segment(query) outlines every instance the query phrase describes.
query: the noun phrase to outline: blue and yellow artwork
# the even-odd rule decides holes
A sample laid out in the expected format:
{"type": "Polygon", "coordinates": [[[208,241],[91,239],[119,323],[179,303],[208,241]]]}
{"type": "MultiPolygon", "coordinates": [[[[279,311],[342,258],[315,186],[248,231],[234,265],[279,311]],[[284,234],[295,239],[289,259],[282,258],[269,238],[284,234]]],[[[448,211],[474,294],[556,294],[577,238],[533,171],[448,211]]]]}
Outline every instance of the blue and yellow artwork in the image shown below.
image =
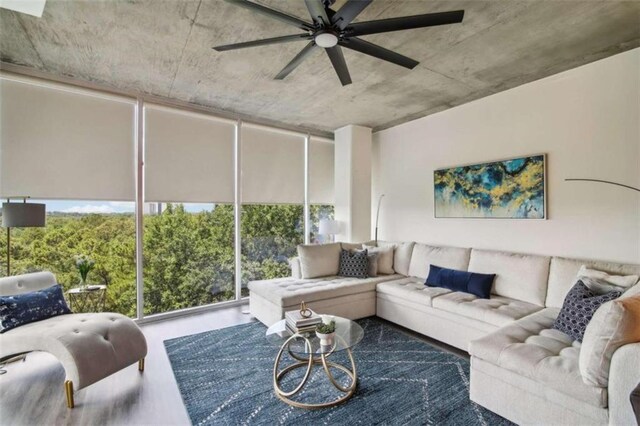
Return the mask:
{"type": "Polygon", "coordinates": [[[434,174],[435,218],[500,218],[523,219],[546,219],[545,192],[545,155],[538,155],[495,162],[436,170],[434,174]]]}

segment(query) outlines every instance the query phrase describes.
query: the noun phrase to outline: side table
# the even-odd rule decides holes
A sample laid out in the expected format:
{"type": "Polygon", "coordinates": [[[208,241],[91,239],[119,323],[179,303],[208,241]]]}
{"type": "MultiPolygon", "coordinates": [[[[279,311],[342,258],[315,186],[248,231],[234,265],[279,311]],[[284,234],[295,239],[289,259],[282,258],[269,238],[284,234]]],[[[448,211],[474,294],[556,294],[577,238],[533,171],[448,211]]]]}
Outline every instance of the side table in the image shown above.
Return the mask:
{"type": "Polygon", "coordinates": [[[106,293],[106,285],[90,285],[84,288],[79,287],[73,288],[67,291],[67,296],[69,304],[69,308],[75,313],[98,312],[103,312],[105,307],[106,293]]]}

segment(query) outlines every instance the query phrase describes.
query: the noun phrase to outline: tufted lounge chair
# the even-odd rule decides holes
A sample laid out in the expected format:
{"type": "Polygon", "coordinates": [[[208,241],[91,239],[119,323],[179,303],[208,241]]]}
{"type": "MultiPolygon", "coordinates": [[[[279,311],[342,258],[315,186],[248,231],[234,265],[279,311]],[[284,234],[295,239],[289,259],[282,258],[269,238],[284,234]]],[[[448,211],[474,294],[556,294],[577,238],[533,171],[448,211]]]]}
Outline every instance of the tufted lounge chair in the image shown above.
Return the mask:
{"type": "MultiPolygon", "coordinates": [[[[65,388],[68,408],[74,408],[73,392],[88,386],[138,361],[138,369],[142,372],[144,368],[144,359],[147,353],[146,339],[137,325],[128,317],[115,313],[87,313],[62,315],[24,325],[0,334],[0,360],[34,351],[42,351],[51,353],[60,361],[66,372],[65,388]]],[[[0,278],[0,296],[15,295],[40,290],[56,284],[55,276],[50,271],[0,278]]]]}

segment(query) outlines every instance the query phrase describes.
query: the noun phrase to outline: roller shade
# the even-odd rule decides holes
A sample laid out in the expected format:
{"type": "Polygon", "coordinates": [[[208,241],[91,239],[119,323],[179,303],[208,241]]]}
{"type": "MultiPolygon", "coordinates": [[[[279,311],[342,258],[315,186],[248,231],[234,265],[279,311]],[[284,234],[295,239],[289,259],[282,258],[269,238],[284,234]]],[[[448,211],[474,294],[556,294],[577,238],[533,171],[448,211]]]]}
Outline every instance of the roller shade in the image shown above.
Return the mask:
{"type": "Polygon", "coordinates": [[[155,202],[201,202],[234,203],[234,159],[235,123],[230,121],[219,119],[206,115],[153,105],[146,105],[144,113],[145,119],[145,200],[155,202]]]}
{"type": "Polygon", "coordinates": [[[135,139],[135,103],[132,99],[116,97],[55,84],[41,83],[28,79],[0,76],[0,192],[1,196],[27,195],[37,199],[80,199],[122,201],[132,201],[135,197],[135,163],[134,159],[135,139]]]}
{"type": "Polygon", "coordinates": [[[334,205],[334,197],[334,143],[330,140],[315,138],[311,138],[309,146],[308,160],[309,186],[309,200],[310,204],[334,205]]]}
{"type": "Polygon", "coordinates": [[[304,200],[304,137],[286,132],[255,126],[243,125],[242,129],[241,152],[242,184],[242,203],[249,204],[302,204],[304,200]]]}

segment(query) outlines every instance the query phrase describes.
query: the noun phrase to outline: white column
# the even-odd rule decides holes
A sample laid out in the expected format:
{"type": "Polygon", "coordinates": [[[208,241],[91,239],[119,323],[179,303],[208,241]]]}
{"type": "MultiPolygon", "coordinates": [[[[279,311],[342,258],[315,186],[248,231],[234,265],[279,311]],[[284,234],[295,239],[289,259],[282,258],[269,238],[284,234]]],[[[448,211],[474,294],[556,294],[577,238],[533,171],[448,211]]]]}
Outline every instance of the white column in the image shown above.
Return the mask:
{"type": "Polygon", "coordinates": [[[348,125],[335,131],[335,218],[342,223],[343,232],[335,237],[337,241],[354,242],[363,242],[371,239],[371,166],[372,132],[370,128],[354,125],[348,125]]]}

